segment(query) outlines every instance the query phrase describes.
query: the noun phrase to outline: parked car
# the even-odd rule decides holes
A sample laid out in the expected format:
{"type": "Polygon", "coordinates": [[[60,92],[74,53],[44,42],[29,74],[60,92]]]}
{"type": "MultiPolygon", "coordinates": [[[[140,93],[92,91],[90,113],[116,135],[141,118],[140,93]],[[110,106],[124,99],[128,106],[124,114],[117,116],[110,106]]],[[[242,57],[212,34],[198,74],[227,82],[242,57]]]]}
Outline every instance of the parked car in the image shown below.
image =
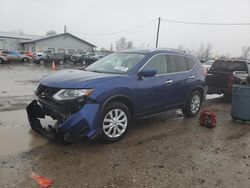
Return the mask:
{"type": "Polygon", "coordinates": [[[85,54],[79,57],[73,56],[71,58],[74,63],[74,64],[79,63],[83,64],[88,66],[89,65],[102,58],[100,57],[101,58],[95,57],[97,56],[93,53],[88,54],[90,53],[86,54],[85,54]]]}
{"type": "Polygon", "coordinates": [[[224,98],[229,101],[231,101],[232,95],[232,90],[233,84],[238,84],[243,80],[235,75],[234,72],[237,71],[242,71],[248,73],[249,73],[250,68],[250,64],[249,60],[235,59],[217,59],[213,64],[207,74],[205,81],[208,86],[208,94],[224,94],[224,98]]]}
{"type": "Polygon", "coordinates": [[[83,61],[84,56],[86,53],[86,52],[82,50],[79,50],[77,51],[73,54],[71,56],[71,61],[75,63],[74,64],[78,63],[82,63],[83,61]]]}
{"type": "Polygon", "coordinates": [[[24,52],[24,55],[31,57],[33,60],[34,58],[34,52],[24,52]]]}
{"type": "Polygon", "coordinates": [[[10,61],[15,61],[27,63],[32,61],[32,58],[28,56],[20,54],[15,51],[11,51],[6,50],[2,51],[0,53],[6,56],[9,62],[10,61]]]}
{"type": "Polygon", "coordinates": [[[38,64],[46,64],[55,62],[53,63],[57,64],[62,64],[66,61],[64,57],[64,54],[58,53],[53,53],[47,54],[41,53],[37,53],[36,57],[35,58],[34,62],[38,64]]]}
{"type": "Polygon", "coordinates": [[[6,56],[0,54],[0,64],[3,64],[7,62],[8,60],[6,56]]]}
{"type": "Polygon", "coordinates": [[[203,66],[208,72],[214,62],[214,60],[209,60],[203,63],[203,66]]]}
{"type": "Polygon", "coordinates": [[[34,54],[34,63],[39,63],[39,60],[45,57],[45,55],[41,52],[36,52],[32,53],[34,54]]]}
{"type": "Polygon", "coordinates": [[[84,55],[84,62],[86,66],[87,64],[87,66],[97,61],[98,60],[99,60],[93,52],[92,54],[88,54],[84,55]]]}
{"type": "Polygon", "coordinates": [[[199,112],[202,102],[206,95],[207,87],[204,81],[205,77],[203,73],[203,68],[200,62],[193,56],[177,50],[156,49],[148,50],[133,50],[117,52],[107,56],[89,66],[84,70],[67,70],[59,71],[53,74],[45,76],[41,79],[35,93],[38,99],[31,102],[27,107],[27,112],[31,128],[35,131],[43,135],[53,135],[57,138],[68,141],[77,137],[86,137],[90,139],[99,138],[105,142],[112,142],[117,141],[124,136],[131,125],[133,119],[140,118],[144,118],[167,111],[167,110],[181,108],[186,117],[193,117],[199,112]],[[49,118],[57,122],[48,126],[40,123],[40,119],[49,118]]]}

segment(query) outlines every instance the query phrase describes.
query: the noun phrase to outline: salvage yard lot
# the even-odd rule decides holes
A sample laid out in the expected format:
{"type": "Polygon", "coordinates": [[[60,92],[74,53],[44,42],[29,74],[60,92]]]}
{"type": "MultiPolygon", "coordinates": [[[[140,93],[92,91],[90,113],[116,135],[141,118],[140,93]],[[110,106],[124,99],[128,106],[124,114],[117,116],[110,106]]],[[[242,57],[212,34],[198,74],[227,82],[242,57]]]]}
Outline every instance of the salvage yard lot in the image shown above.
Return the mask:
{"type": "MultiPolygon", "coordinates": [[[[217,115],[217,127],[213,129],[200,127],[198,118],[184,118],[180,111],[173,111],[148,119],[137,121],[124,139],[116,143],[106,145],[98,142],[94,143],[84,141],[71,145],[64,146],[60,144],[49,141],[30,130],[27,119],[25,109],[26,105],[34,98],[33,91],[37,81],[44,75],[52,72],[50,67],[28,64],[23,65],[13,64],[7,66],[0,66],[0,187],[38,187],[30,177],[31,172],[54,179],[54,187],[248,187],[250,183],[250,140],[249,136],[250,130],[250,123],[235,123],[231,120],[230,111],[230,104],[224,103],[221,97],[204,101],[203,108],[207,108],[215,111],[217,115]]],[[[73,67],[60,67],[64,69],[73,67]]]]}

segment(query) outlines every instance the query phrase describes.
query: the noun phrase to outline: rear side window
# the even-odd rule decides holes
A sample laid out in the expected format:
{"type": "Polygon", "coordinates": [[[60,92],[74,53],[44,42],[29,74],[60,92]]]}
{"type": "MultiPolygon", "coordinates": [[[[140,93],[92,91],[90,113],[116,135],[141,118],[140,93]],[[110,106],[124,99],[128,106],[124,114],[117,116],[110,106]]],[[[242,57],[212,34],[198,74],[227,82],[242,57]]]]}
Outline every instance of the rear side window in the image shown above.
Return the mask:
{"type": "Polygon", "coordinates": [[[211,71],[221,71],[226,72],[243,71],[248,71],[247,68],[247,66],[245,62],[239,61],[226,61],[220,60],[222,61],[218,60],[220,61],[215,61],[210,70],[211,71]]]}
{"type": "Polygon", "coordinates": [[[186,58],[188,65],[189,70],[193,69],[193,67],[194,67],[196,63],[194,59],[189,57],[186,57],[186,58]]]}
{"type": "Polygon", "coordinates": [[[157,74],[164,74],[168,72],[167,69],[167,60],[166,55],[158,55],[154,57],[146,64],[146,67],[145,65],[144,69],[149,68],[155,68],[157,70],[157,74]]]}
{"type": "Polygon", "coordinates": [[[176,55],[169,55],[168,72],[174,73],[172,72],[178,72],[187,71],[188,69],[187,61],[186,61],[185,57],[176,55]]]}

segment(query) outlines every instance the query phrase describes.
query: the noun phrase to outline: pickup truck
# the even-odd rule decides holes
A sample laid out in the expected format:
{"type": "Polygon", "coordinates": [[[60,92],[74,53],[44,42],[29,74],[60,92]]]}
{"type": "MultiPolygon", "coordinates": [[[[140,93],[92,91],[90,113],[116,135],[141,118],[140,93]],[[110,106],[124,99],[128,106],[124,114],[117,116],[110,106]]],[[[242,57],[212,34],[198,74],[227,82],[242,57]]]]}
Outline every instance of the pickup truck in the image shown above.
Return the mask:
{"type": "Polygon", "coordinates": [[[234,84],[240,84],[243,80],[244,79],[236,74],[237,72],[242,74],[249,75],[250,67],[250,62],[249,60],[237,59],[218,59],[213,63],[206,76],[205,81],[208,87],[208,94],[224,94],[224,99],[228,100],[226,101],[231,101],[232,95],[232,88],[234,84]]]}

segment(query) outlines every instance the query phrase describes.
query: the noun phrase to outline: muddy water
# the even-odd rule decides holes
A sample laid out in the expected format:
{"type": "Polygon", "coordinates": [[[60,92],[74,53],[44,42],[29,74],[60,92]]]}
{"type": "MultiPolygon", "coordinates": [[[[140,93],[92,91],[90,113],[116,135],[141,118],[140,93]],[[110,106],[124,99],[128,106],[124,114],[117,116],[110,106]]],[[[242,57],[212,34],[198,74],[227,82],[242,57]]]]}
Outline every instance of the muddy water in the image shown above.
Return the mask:
{"type": "Polygon", "coordinates": [[[18,153],[26,151],[28,151],[32,148],[34,148],[43,145],[47,143],[47,140],[41,137],[37,134],[32,131],[30,131],[30,128],[28,124],[27,117],[25,110],[12,110],[14,111],[10,111],[2,112],[0,114],[0,136],[1,140],[0,145],[0,155],[6,155],[18,153]]]}

